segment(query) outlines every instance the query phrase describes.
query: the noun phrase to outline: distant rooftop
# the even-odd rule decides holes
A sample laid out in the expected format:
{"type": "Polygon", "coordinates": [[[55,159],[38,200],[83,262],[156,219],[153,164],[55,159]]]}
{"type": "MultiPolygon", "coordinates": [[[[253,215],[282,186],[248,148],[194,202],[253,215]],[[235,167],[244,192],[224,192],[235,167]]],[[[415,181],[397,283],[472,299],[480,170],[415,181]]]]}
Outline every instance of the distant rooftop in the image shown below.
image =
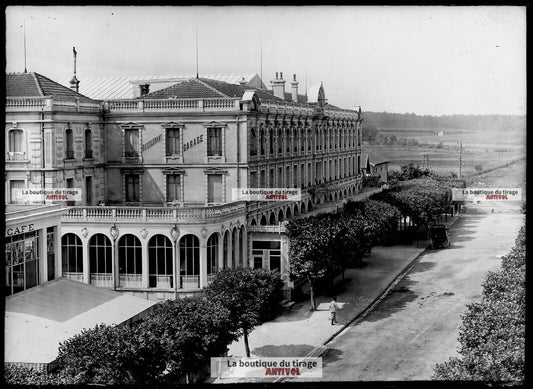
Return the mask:
{"type": "MultiPolygon", "coordinates": [[[[190,74],[176,74],[172,75],[123,76],[79,76],[80,83],[79,88],[80,92],[96,100],[129,99],[135,98],[140,96],[140,85],[149,84],[149,88],[150,92],[154,92],[196,77],[196,75],[190,74]]],[[[201,78],[224,82],[230,84],[238,85],[244,79],[248,88],[266,89],[266,87],[257,74],[253,73],[246,74],[203,74],[199,76],[201,78]]],[[[69,85],[70,78],[65,78],[58,81],[64,85],[69,85]]]]}
{"type": "Polygon", "coordinates": [[[370,164],[375,165],[390,162],[390,160],[386,157],[382,155],[369,150],[362,150],[361,158],[362,162],[361,163],[363,167],[366,163],[367,157],[370,163],[370,164]]]}

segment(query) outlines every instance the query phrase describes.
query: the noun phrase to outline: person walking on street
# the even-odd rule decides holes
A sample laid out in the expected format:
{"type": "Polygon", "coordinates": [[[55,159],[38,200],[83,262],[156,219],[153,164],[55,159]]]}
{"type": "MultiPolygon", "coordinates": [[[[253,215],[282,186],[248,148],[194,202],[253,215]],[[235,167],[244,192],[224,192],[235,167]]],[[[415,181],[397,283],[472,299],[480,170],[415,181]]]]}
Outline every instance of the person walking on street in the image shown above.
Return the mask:
{"type": "Polygon", "coordinates": [[[339,307],[336,301],[336,297],[333,297],[333,298],[329,305],[329,310],[331,317],[331,325],[337,324],[337,320],[336,318],[337,312],[339,309],[339,307]]]}

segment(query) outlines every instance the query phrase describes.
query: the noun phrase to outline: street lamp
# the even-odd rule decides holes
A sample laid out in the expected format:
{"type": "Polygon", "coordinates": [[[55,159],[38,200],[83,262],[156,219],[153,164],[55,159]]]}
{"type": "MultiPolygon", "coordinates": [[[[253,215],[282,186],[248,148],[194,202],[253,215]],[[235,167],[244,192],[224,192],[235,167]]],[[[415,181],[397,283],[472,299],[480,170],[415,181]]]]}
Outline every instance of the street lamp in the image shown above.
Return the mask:
{"type": "Polygon", "coordinates": [[[172,239],[173,243],[173,256],[174,280],[175,298],[177,298],[178,280],[178,264],[176,258],[177,254],[176,243],[180,233],[178,228],[176,224],[174,224],[172,228],[170,230],[170,235],[172,239]]]}
{"type": "Polygon", "coordinates": [[[119,234],[119,230],[114,223],[113,225],[110,229],[110,234],[113,240],[112,251],[112,264],[113,264],[112,269],[113,275],[112,273],[113,279],[113,289],[116,290],[117,283],[116,258],[116,240],[119,234]]]}

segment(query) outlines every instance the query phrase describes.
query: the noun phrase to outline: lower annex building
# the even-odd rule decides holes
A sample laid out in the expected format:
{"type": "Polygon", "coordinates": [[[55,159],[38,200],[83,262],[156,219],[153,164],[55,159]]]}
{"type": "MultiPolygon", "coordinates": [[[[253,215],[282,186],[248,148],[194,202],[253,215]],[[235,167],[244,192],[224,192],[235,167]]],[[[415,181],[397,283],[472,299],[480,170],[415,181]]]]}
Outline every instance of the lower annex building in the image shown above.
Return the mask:
{"type": "MultiPolygon", "coordinates": [[[[79,93],[79,82],[74,76],[69,89],[37,73],[6,74],[6,198],[13,208],[25,201],[15,196],[21,188],[83,188],[83,199],[54,209],[53,220],[35,234],[27,237],[13,215],[7,226],[12,232],[6,244],[7,295],[62,277],[154,300],[170,298],[196,293],[209,283],[220,268],[261,267],[279,270],[288,290],[293,286],[289,277],[288,244],[283,222],[342,201],[359,193],[362,185],[361,162],[362,110],[342,109],[327,103],[323,85],[312,87],[305,96],[298,93],[298,83],[294,74],[290,92],[286,90],[282,73],[277,73],[269,91],[256,76],[233,83],[199,77],[184,79],[150,93],[150,82],[136,79],[132,86],[139,89],[133,98],[94,100],[79,93]],[[298,188],[302,192],[300,201],[232,201],[233,188],[298,188]]],[[[45,208],[37,207],[36,215],[45,208]]]]}

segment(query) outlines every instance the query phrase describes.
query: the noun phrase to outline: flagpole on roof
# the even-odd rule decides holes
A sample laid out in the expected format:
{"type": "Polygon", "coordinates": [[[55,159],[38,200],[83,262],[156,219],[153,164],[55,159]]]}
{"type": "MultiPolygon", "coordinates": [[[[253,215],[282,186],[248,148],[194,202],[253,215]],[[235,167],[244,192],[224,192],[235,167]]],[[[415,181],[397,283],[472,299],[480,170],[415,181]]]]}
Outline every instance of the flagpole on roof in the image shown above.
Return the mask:
{"type": "Polygon", "coordinates": [[[263,83],[262,68],[262,38],[261,36],[260,43],[260,75],[261,83],[263,83]]]}
{"type": "Polygon", "coordinates": [[[197,80],[199,78],[198,65],[198,27],[196,27],[196,76],[197,80]]]}
{"type": "Polygon", "coordinates": [[[26,46],[26,39],[25,24],[25,20],[24,18],[24,23],[23,28],[24,28],[23,32],[24,44],[24,73],[27,73],[27,63],[26,46]]]}
{"type": "Polygon", "coordinates": [[[74,79],[76,76],[76,61],[77,53],[75,47],[73,47],[73,51],[74,63],[74,70],[73,68],[74,79]]]}

